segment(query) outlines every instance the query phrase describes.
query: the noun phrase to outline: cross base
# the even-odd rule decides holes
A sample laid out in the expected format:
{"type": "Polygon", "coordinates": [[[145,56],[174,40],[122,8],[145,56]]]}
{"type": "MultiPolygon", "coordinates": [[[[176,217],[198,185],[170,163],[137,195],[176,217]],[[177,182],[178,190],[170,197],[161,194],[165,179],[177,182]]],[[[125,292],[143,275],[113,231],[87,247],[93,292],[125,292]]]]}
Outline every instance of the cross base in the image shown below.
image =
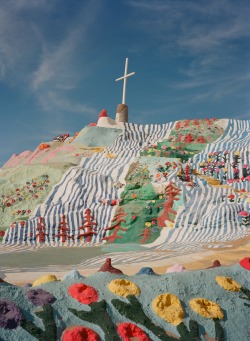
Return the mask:
{"type": "Polygon", "coordinates": [[[116,123],[120,122],[124,123],[128,123],[128,106],[125,104],[119,104],[117,105],[116,116],[116,120],[115,118],[116,123]]]}

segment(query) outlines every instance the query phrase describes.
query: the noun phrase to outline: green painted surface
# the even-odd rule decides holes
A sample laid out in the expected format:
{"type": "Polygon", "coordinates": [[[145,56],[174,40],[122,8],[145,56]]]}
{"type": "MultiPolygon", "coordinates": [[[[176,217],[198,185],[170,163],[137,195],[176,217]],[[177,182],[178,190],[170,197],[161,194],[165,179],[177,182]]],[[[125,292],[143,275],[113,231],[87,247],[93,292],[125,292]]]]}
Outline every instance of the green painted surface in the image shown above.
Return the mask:
{"type": "Polygon", "coordinates": [[[93,126],[86,126],[80,131],[78,135],[75,139],[71,144],[74,145],[80,144],[89,147],[96,147],[109,146],[112,144],[122,131],[121,129],[112,128],[108,128],[93,126]]]}
{"type": "Polygon", "coordinates": [[[36,207],[44,202],[45,199],[54,185],[58,183],[64,174],[73,164],[66,163],[51,163],[49,164],[41,164],[21,166],[16,168],[0,169],[0,175],[3,180],[0,185],[0,230],[6,230],[13,222],[25,220],[29,218],[36,207]]]}

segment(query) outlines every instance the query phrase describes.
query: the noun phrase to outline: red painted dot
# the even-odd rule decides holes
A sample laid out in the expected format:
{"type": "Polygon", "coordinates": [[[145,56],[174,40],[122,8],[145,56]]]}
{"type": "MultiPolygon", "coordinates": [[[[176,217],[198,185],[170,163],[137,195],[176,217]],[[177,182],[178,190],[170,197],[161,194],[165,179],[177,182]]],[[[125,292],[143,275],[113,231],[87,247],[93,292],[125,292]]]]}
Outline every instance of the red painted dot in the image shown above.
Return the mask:
{"type": "Polygon", "coordinates": [[[250,258],[246,257],[247,258],[244,258],[239,262],[241,266],[247,270],[250,270],[250,258]]]}
{"type": "Polygon", "coordinates": [[[117,328],[118,332],[122,338],[123,341],[131,341],[131,338],[136,338],[136,340],[141,341],[150,341],[150,339],[144,331],[133,323],[120,323],[117,328]]]}
{"type": "Polygon", "coordinates": [[[69,328],[65,330],[62,337],[62,341],[99,341],[100,339],[99,335],[97,333],[90,329],[86,327],[76,326],[78,327],[71,327],[73,328],[67,327],[69,328]]]}
{"type": "Polygon", "coordinates": [[[95,289],[94,287],[85,285],[84,283],[78,283],[71,285],[68,289],[68,294],[79,302],[85,304],[90,304],[90,303],[98,301],[98,293],[95,289]]]}
{"type": "Polygon", "coordinates": [[[6,205],[8,207],[12,206],[11,205],[11,203],[7,202],[6,205]]]}

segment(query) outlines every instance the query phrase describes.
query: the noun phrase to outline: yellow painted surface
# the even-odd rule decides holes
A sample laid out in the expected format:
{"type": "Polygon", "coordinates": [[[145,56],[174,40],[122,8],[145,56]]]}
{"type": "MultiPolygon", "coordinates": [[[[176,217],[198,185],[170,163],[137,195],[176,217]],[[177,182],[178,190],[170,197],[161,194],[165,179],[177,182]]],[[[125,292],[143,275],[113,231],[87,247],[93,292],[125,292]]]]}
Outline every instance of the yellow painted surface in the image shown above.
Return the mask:
{"type": "Polygon", "coordinates": [[[184,311],[182,307],[181,303],[179,299],[176,295],[168,293],[164,294],[162,294],[157,296],[152,302],[152,307],[155,313],[160,317],[170,323],[176,326],[181,323],[184,317],[184,311]]]}
{"type": "Polygon", "coordinates": [[[240,291],[241,286],[240,284],[236,282],[232,279],[228,277],[220,276],[216,276],[215,281],[216,279],[217,284],[224,288],[225,290],[238,292],[239,291],[240,291]]]}
{"type": "Polygon", "coordinates": [[[115,154],[111,153],[107,153],[105,154],[106,158],[115,158],[118,156],[115,154]]]}
{"type": "Polygon", "coordinates": [[[114,279],[116,280],[112,280],[108,285],[109,290],[115,294],[121,296],[125,297],[129,295],[139,295],[141,291],[139,287],[137,285],[130,281],[125,279],[114,279]]]}
{"type": "Polygon", "coordinates": [[[205,298],[194,298],[196,299],[192,299],[189,303],[191,308],[197,313],[204,317],[213,319],[216,318],[223,319],[224,315],[224,314],[220,306],[216,303],[205,298]]]}
{"type": "Polygon", "coordinates": [[[49,274],[50,275],[46,275],[41,277],[34,281],[32,286],[34,286],[32,287],[36,286],[50,282],[52,282],[57,281],[57,277],[55,275],[49,274]]]}

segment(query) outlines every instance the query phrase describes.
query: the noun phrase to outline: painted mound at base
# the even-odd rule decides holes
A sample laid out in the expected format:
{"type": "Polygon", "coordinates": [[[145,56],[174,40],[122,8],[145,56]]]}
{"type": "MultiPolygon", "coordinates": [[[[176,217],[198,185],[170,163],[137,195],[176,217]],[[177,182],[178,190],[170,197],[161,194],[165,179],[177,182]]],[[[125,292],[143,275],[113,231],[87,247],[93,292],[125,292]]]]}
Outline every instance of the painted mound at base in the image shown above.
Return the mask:
{"type": "Polygon", "coordinates": [[[86,278],[75,271],[63,277],[61,281],[55,281],[53,277],[42,278],[34,283],[32,288],[28,285],[21,287],[2,282],[0,286],[0,340],[8,341],[35,340],[55,340],[72,341],[90,340],[94,341],[101,340],[109,341],[116,340],[166,341],[217,340],[249,340],[250,278],[250,258],[245,258],[238,264],[229,267],[219,266],[218,262],[210,269],[169,273],[157,276],[151,268],[145,268],[132,276],[128,276],[113,268],[108,259],[102,268],[106,272],[98,272],[86,278]]]}

